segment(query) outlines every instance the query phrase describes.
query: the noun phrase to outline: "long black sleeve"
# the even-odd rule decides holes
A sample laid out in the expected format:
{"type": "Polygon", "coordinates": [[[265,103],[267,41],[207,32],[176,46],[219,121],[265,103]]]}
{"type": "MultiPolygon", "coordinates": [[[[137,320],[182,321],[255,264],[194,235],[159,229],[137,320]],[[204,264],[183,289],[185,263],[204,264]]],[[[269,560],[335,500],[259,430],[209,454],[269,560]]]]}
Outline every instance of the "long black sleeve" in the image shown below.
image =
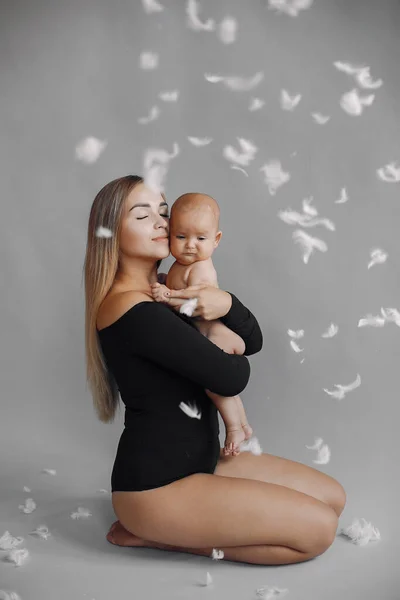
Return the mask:
{"type": "Polygon", "coordinates": [[[248,360],[245,356],[229,354],[225,352],[205,337],[192,325],[186,322],[169,307],[161,303],[145,301],[137,304],[125,313],[120,320],[111,326],[118,327],[118,344],[134,354],[145,358],[161,366],[185,377],[207,389],[226,397],[237,395],[245,389],[250,376],[250,365],[248,360]]]}
{"type": "Polygon", "coordinates": [[[251,355],[260,351],[263,345],[263,338],[261,330],[257,320],[247,307],[245,307],[233,293],[228,292],[232,298],[232,304],[230,309],[227,314],[219,319],[222,323],[241,337],[245,343],[245,355],[251,355]]]}

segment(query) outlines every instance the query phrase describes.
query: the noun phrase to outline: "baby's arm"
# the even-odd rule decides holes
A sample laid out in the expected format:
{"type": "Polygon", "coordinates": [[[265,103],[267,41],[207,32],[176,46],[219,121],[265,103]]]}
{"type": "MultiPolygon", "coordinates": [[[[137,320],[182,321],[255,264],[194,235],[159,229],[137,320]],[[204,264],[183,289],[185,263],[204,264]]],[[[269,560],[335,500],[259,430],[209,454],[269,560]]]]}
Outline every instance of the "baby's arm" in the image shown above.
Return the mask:
{"type": "Polygon", "coordinates": [[[192,265],[188,275],[187,286],[189,287],[201,284],[204,284],[216,287],[218,288],[217,274],[211,259],[202,261],[198,261],[192,265]]]}

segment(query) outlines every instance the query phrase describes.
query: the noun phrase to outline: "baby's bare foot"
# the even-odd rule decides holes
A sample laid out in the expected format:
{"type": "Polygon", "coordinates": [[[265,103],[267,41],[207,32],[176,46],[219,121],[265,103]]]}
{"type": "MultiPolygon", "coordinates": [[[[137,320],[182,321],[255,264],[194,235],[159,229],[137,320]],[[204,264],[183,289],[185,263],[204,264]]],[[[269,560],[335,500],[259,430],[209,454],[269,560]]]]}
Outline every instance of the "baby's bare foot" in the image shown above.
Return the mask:
{"type": "Polygon", "coordinates": [[[246,440],[250,439],[253,433],[253,431],[250,425],[248,423],[242,425],[242,428],[245,434],[245,440],[246,440]]]}
{"type": "Polygon", "coordinates": [[[145,541],[141,539],[125,529],[119,521],[115,521],[111,526],[106,538],[110,543],[121,546],[125,546],[140,547],[145,545],[145,541]]]}
{"type": "Polygon", "coordinates": [[[245,439],[245,433],[242,427],[239,428],[235,428],[227,429],[225,443],[224,448],[224,452],[225,456],[231,455],[236,457],[240,452],[239,446],[245,439]]]}

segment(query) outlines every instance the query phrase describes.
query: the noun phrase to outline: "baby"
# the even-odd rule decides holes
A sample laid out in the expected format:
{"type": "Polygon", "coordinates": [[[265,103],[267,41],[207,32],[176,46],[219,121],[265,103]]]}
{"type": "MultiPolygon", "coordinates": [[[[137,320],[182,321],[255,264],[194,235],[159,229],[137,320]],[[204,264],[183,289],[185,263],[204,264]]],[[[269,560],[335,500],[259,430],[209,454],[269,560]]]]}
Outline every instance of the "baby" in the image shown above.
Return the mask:
{"type": "MultiPolygon", "coordinates": [[[[170,252],[176,259],[166,276],[165,285],[158,283],[152,284],[152,294],[155,301],[168,302],[165,292],[204,283],[218,287],[217,275],[211,257],[223,234],[219,229],[219,219],[220,211],[217,202],[210,196],[198,193],[187,193],[179,197],[171,207],[170,222],[170,252]]],[[[239,446],[241,442],[250,438],[253,432],[248,422],[240,396],[224,397],[207,390],[205,391],[216,406],[225,424],[226,434],[224,454],[234,456],[240,453],[239,446]]],[[[200,332],[225,352],[233,354],[243,354],[245,350],[244,340],[218,320],[208,321],[197,318],[194,323],[200,332]]]]}

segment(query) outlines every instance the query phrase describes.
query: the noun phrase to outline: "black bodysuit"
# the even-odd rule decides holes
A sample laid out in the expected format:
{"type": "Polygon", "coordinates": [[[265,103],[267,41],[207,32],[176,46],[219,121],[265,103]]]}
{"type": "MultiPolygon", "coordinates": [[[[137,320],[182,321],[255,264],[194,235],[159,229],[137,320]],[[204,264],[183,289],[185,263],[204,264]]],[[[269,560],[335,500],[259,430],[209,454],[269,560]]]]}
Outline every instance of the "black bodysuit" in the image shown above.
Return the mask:
{"type": "MultiPolygon", "coordinates": [[[[205,389],[224,396],[234,396],[243,391],[249,381],[250,367],[247,356],[227,354],[197,330],[192,318],[183,315],[165,304],[149,301],[143,301],[136,304],[110,325],[97,332],[107,365],[115,379],[125,408],[125,427],[120,438],[111,478],[111,491],[139,491],[160,487],[196,472],[214,473],[220,454],[218,416],[216,407],[207,395],[205,389]],[[201,418],[191,417],[179,407],[183,402],[201,418]]],[[[261,330],[255,316],[232,294],[232,305],[229,312],[219,320],[241,337],[245,343],[245,354],[250,355],[260,351],[263,342],[261,330]]]]}

